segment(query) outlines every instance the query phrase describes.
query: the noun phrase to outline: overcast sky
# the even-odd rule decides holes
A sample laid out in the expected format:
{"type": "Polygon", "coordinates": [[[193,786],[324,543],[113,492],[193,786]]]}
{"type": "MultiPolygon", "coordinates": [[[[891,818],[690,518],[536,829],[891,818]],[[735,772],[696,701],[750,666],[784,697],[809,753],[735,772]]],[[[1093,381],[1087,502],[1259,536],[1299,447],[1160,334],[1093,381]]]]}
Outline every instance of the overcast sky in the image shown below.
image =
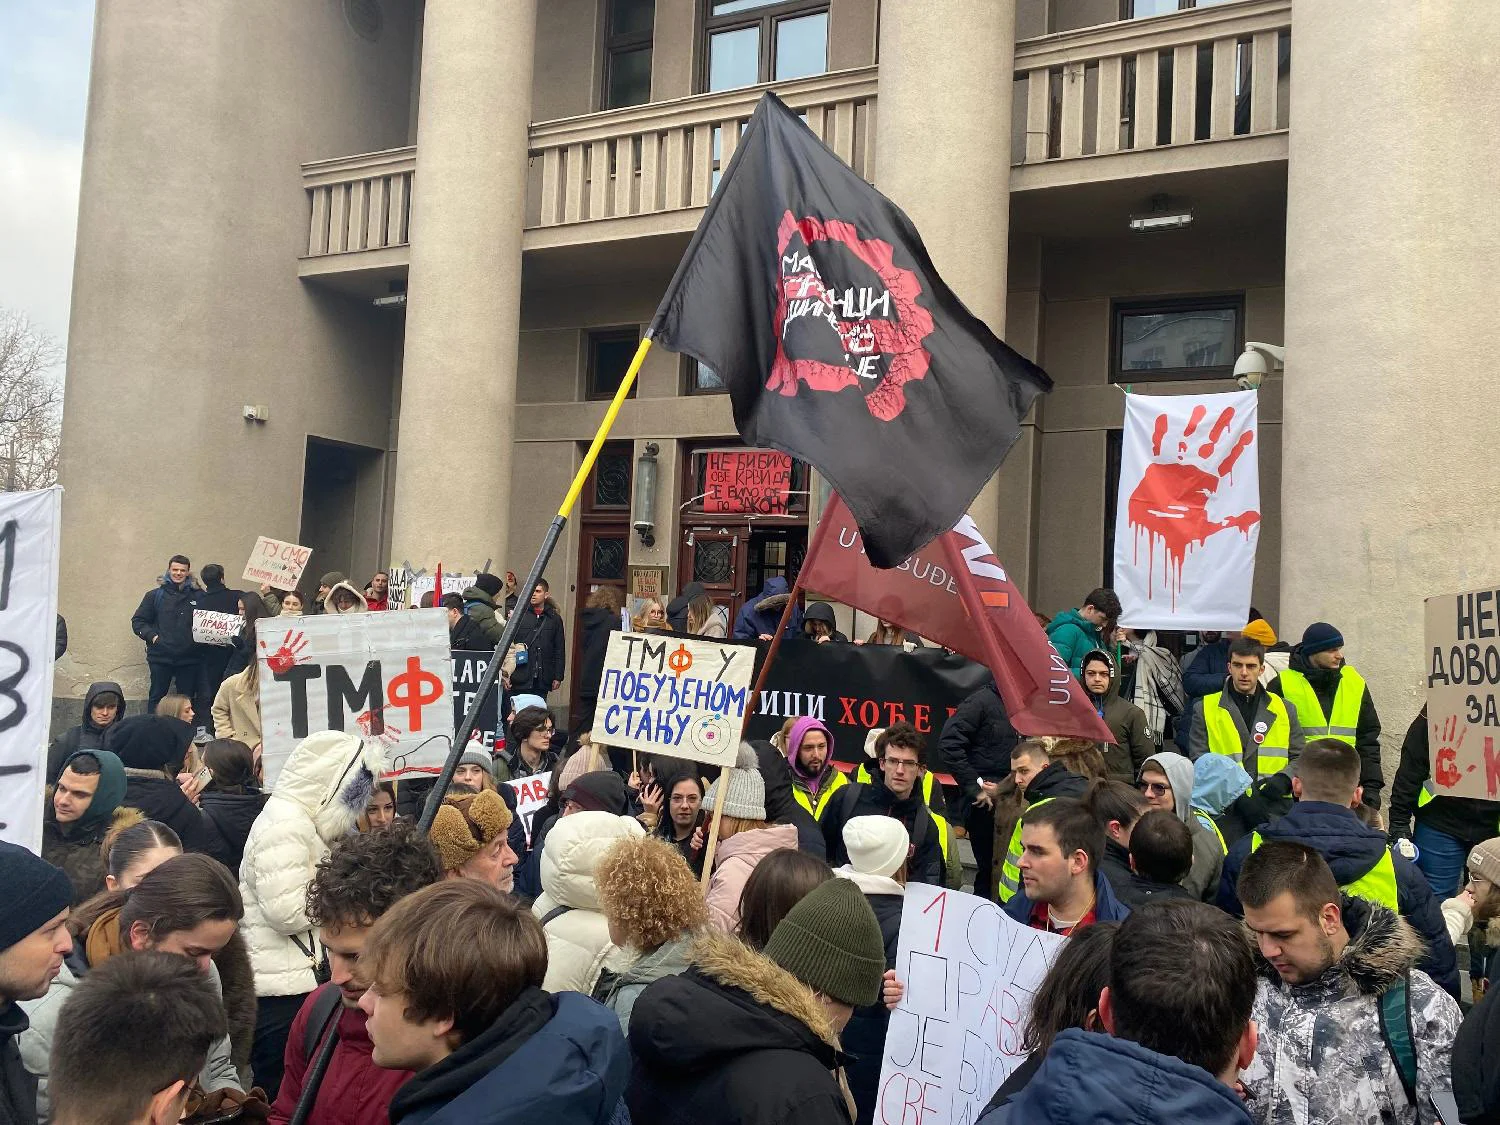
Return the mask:
{"type": "Polygon", "coordinates": [[[61,344],[66,340],[93,18],[94,0],[0,0],[0,307],[21,311],[61,344]]]}

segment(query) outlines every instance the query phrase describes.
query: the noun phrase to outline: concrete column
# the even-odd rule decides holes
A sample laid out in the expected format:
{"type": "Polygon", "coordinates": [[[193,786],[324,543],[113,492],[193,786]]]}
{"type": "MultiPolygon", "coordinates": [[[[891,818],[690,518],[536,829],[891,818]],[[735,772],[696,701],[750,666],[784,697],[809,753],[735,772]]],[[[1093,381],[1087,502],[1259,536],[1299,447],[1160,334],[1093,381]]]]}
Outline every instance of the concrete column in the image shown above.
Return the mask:
{"type": "Polygon", "coordinates": [[[1500,476],[1493,472],[1500,422],[1493,408],[1500,329],[1494,314],[1494,263],[1500,259],[1500,211],[1494,206],[1493,175],[1500,162],[1500,55],[1481,46],[1500,39],[1500,6],[1395,0],[1339,0],[1299,5],[1292,45],[1285,324],[1287,355],[1283,433],[1282,633],[1294,642],[1309,621],[1330,620],[1346,636],[1346,657],[1366,675],[1383,723],[1388,783],[1402,735],[1422,700],[1422,598],[1495,582],[1500,545],[1500,476]]]}
{"type": "Polygon", "coordinates": [[[425,14],[395,508],[393,519],[393,557],[422,564],[482,565],[485,559],[506,560],[518,353],[521,265],[537,0],[475,5],[464,0],[428,0],[425,14]],[[454,509],[455,481],[460,478],[473,501],[454,509]]]}
{"type": "MultiPolygon", "coordinates": [[[[880,9],[878,104],[876,115],[876,185],[906,211],[920,232],[938,270],[965,304],[998,334],[1004,334],[1007,291],[1010,147],[1015,4],[988,0],[883,0],[880,9]]],[[[1029,498],[1012,505],[1007,498],[1017,490],[1009,462],[974,502],[973,515],[1004,560],[1015,535],[1029,535],[1029,498]]]]}

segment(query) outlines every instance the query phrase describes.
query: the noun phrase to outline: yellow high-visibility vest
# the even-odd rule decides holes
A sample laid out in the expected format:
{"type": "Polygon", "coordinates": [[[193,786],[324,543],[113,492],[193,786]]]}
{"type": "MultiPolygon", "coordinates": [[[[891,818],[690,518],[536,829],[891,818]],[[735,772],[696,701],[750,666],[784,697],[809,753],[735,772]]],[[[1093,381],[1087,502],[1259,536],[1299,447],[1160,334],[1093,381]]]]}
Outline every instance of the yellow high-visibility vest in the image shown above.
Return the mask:
{"type": "Polygon", "coordinates": [[[815,806],[807,792],[800,787],[794,784],[793,791],[795,800],[816,819],[820,819],[834,793],[850,783],[847,777],[841,770],[835,768],[827,784],[821,789],[815,806]]]}
{"type": "Polygon", "coordinates": [[[1193,812],[1198,821],[1213,832],[1218,841],[1222,854],[1227,855],[1228,847],[1222,833],[1214,820],[1207,812],[1195,808],[1193,812]]]}
{"type": "Polygon", "coordinates": [[[1289,669],[1280,674],[1282,697],[1295,706],[1303,732],[1308,739],[1331,738],[1353,746],[1363,697],[1366,690],[1366,680],[1355,670],[1346,664],[1341,670],[1331,715],[1324,714],[1321,702],[1304,673],[1289,669]]]}
{"type": "Polygon", "coordinates": [[[1263,780],[1283,770],[1289,764],[1290,722],[1285,702],[1275,694],[1266,696],[1273,719],[1260,744],[1251,741],[1248,748],[1242,744],[1239,730],[1229,709],[1222,705],[1222,691],[1203,698],[1202,705],[1210,752],[1231,756],[1244,763],[1244,755],[1255,751],[1257,763],[1254,775],[1257,780],[1263,780]]]}
{"type": "Polygon", "coordinates": [[[1023,849],[1021,841],[1022,823],[1026,814],[1033,810],[1041,807],[1054,799],[1049,797],[1040,800],[1028,806],[1016,820],[1002,865],[1001,874],[997,884],[997,899],[1002,904],[1007,902],[1020,890],[1021,876],[1018,865],[1023,849]]]}
{"type": "MultiPolygon", "coordinates": [[[[922,783],[923,799],[930,807],[934,783],[934,775],[931,771],[924,768],[922,783]]],[[[856,771],[854,780],[858,783],[867,784],[872,783],[872,774],[866,764],[860,764],[856,771]]]]}
{"type": "MultiPolygon", "coordinates": [[[[1348,884],[1341,885],[1341,890],[1350,895],[1357,896],[1399,912],[1399,896],[1391,850],[1387,848],[1382,851],[1381,859],[1358,879],[1348,884]]],[[[1252,834],[1251,851],[1257,850],[1263,841],[1261,835],[1257,832],[1252,834]]]]}

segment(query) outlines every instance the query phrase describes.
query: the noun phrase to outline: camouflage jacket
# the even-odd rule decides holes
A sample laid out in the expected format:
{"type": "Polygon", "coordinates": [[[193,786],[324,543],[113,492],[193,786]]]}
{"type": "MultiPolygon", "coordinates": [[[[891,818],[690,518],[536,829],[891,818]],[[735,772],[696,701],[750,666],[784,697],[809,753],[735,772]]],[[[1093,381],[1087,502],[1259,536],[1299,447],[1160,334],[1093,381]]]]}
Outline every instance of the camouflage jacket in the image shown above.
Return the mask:
{"type": "Polygon", "coordinates": [[[1253,1015],[1260,1031],[1255,1058],[1242,1075],[1252,1118],[1260,1125],[1439,1125],[1431,1099],[1435,1091],[1451,1092],[1450,1049],[1462,1018],[1457,1002],[1414,967],[1424,948],[1414,930],[1392,910],[1346,897],[1342,915],[1351,938],[1341,959],[1313,981],[1293,987],[1283,983],[1272,966],[1256,955],[1260,979],[1253,1015]],[[1417,1107],[1411,1106],[1381,1031],[1378,997],[1407,973],[1412,1036],[1417,1051],[1417,1107]]]}

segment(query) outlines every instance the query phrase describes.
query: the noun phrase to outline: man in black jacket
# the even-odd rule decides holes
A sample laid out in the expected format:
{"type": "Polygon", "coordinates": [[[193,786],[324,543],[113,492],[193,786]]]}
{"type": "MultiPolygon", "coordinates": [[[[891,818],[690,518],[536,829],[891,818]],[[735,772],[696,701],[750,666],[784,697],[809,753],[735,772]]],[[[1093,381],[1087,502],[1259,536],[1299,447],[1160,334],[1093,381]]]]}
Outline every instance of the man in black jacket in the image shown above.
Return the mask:
{"type": "Polygon", "coordinates": [[[154,713],[157,703],[175,686],[178,693],[195,699],[199,673],[199,660],[192,634],[193,616],[201,591],[192,576],[190,559],[182,555],[173,555],[157,586],[145,595],[132,618],[132,631],[145,643],[150,679],[147,713],[154,713]]]}
{"type": "Polygon", "coordinates": [[[494,645],[487,638],[479,622],[464,613],[464,600],[461,594],[454,593],[443,594],[441,604],[448,614],[451,649],[465,651],[493,651],[494,645]]]}
{"type": "Polygon", "coordinates": [[[906,881],[943,886],[945,870],[942,828],[924,802],[918,783],[926,764],[925,741],[911,724],[899,721],[886,729],[876,740],[878,769],[870,782],[849,784],[833,797],[820,821],[830,865],[836,867],[850,862],[842,832],[849,819],[860,816],[881,815],[894,817],[905,826],[910,840],[906,881]]]}
{"type": "Polygon", "coordinates": [[[527,607],[515,610],[521,617],[512,643],[526,645],[525,662],[518,661],[516,669],[511,675],[511,691],[519,693],[529,692],[545,697],[559,687],[565,674],[566,658],[566,644],[564,627],[560,614],[549,596],[549,586],[545,579],[540,579],[533,590],[527,607]]]}
{"type": "Polygon", "coordinates": [[[961,794],[958,816],[966,828],[974,851],[977,868],[974,893],[988,899],[994,899],[993,852],[994,819],[992,798],[980,785],[981,778],[995,783],[1010,772],[1010,752],[1019,739],[1008,718],[1002,701],[993,682],[968,696],[948,719],[941,734],[938,751],[939,762],[956,778],[961,794]]]}
{"type": "MultiPolygon", "coordinates": [[[[233,646],[199,644],[195,646],[199,663],[197,690],[193,703],[195,714],[202,717],[198,724],[201,728],[207,725],[216,693],[226,674],[226,670],[234,650],[233,646]]],[[[219,613],[238,614],[242,591],[228,588],[224,583],[225,571],[223,565],[212,563],[202,567],[203,590],[197,597],[195,608],[219,613]]]]}

